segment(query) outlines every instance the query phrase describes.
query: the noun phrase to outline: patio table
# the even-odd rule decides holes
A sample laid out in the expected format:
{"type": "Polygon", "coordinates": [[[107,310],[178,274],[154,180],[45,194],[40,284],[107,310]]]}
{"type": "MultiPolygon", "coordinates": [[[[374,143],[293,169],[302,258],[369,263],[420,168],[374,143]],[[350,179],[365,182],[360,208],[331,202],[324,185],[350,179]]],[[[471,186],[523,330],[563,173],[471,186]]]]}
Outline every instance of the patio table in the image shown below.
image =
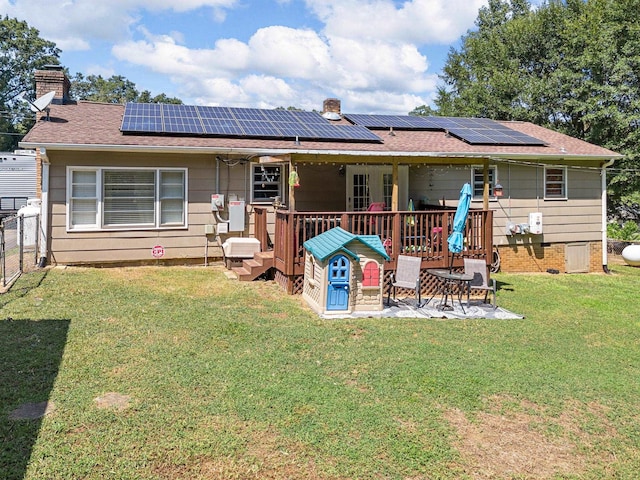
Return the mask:
{"type": "Polygon", "coordinates": [[[465,290],[467,294],[467,305],[469,305],[470,291],[470,282],[474,279],[473,275],[462,272],[454,272],[447,269],[427,269],[427,273],[437,279],[437,289],[427,302],[427,304],[438,294],[442,294],[442,298],[437,308],[441,310],[453,310],[454,293],[457,293],[458,299],[463,312],[466,313],[462,302],[462,295],[465,290]],[[449,297],[451,300],[451,306],[446,302],[449,297]]]}

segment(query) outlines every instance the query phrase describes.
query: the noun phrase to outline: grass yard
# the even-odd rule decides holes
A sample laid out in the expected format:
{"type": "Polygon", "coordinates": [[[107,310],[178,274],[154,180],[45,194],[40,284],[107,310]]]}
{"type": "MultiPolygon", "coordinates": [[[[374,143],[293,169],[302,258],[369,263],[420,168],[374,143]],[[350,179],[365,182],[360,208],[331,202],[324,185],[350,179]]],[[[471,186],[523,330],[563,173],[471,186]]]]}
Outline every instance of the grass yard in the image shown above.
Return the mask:
{"type": "Polygon", "coordinates": [[[524,320],[363,319],[359,320],[321,320],[297,297],[287,297],[271,282],[240,283],[226,278],[221,267],[96,269],[58,268],[26,274],[0,300],[0,477],[7,479],[443,479],[636,479],[640,470],[640,269],[615,265],[612,275],[495,275],[499,282],[498,304],[525,316],[524,320]],[[49,411],[43,418],[25,419],[30,412],[49,411]]]}

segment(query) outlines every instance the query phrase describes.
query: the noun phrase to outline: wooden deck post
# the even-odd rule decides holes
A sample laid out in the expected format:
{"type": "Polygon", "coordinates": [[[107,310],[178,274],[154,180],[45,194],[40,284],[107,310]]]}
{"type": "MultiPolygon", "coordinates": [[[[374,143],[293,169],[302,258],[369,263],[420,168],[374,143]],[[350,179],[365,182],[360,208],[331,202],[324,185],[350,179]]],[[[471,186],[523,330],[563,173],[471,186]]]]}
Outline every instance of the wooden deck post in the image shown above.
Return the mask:
{"type": "Polygon", "coordinates": [[[399,210],[399,169],[397,160],[394,160],[392,167],[392,182],[393,184],[392,188],[391,211],[396,212],[399,210]]]}
{"type": "Polygon", "coordinates": [[[489,162],[487,158],[483,162],[483,210],[489,210],[489,162]]]}

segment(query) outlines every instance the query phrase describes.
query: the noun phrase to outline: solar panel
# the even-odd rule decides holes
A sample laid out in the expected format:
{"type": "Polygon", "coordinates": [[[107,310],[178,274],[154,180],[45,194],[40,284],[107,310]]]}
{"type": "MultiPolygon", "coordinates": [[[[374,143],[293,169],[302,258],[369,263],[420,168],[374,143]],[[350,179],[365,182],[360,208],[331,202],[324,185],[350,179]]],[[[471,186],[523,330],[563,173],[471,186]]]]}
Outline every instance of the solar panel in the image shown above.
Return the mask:
{"type": "Polygon", "coordinates": [[[165,133],[181,133],[200,134],[204,133],[203,127],[195,107],[186,105],[174,105],[165,104],[161,106],[165,133]]]}
{"type": "Polygon", "coordinates": [[[531,136],[516,131],[494,120],[482,118],[432,117],[425,117],[406,115],[379,115],[345,114],[346,118],[354,124],[373,129],[422,130],[435,130],[446,131],[453,136],[470,144],[499,145],[546,145],[543,141],[531,136]]]}
{"type": "Polygon", "coordinates": [[[238,123],[235,119],[215,118],[202,118],[203,130],[205,134],[229,136],[240,136],[244,135],[244,132],[238,123]]]}
{"type": "Polygon", "coordinates": [[[289,111],[294,119],[304,124],[309,124],[330,125],[329,121],[316,112],[298,111],[289,111]]]}
{"type": "Polygon", "coordinates": [[[207,118],[224,119],[234,119],[233,115],[227,107],[196,106],[199,116],[203,119],[207,118]]]}
{"type": "Polygon", "coordinates": [[[243,131],[246,136],[263,137],[280,137],[281,133],[272,122],[265,121],[251,120],[238,120],[238,122],[243,131]]]}
{"type": "Polygon", "coordinates": [[[325,125],[318,124],[310,125],[309,126],[316,139],[327,139],[361,141],[380,141],[379,137],[365,127],[352,126],[346,125],[333,125],[329,124],[325,125]]]}
{"type": "Polygon", "coordinates": [[[262,114],[261,110],[252,108],[230,108],[229,110],[234,117],[239,120],[258,121],[264,121],[269,120],[262,114]]]}
{"type": "Polygon", "coordinates": [[[294,121],[293,122],[289,121],[290,122],[281,122],[277,123],[277,128],[280,132],[283,137],[296,138],[294,137],[305,138],[312,138],[313,136],[312,131],[308,128],[301,124],[300,122],[294,121]]]}
{"type": "Polygon", "coordinates": [[[122,131],[133,132],[148,132],[155,133],[163,131],[161,108],[160,104],[134,104],[130,103],[125,106],[125,112],[121,129],[122,131]]]}
{"type": "Polygon", "coordinates": [[[314,112],[227,107],[216,107],[164,104],[148,104],[128,103],[125,107],[121,128],[123,133],[145,133],[179,135],[193,135],[300,139],[381,142],[380,138],[366,128],[355,125],[334,125],[319,114],[314,112]]]}

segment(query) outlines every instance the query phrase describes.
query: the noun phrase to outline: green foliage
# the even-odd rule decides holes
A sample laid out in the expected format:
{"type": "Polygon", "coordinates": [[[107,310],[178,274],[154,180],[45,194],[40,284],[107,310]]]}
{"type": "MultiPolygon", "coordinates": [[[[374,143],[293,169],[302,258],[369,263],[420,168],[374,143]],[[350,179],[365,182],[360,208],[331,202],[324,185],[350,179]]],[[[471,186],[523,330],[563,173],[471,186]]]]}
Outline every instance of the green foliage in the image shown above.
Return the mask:
{"type": "Polygon", "coordinates": [[[14,150],[21,135],[25,133],[33,124],[35,119],[27,104],[18,98],[23,91],[27,98],[35,98],[35,87],[33,72],[47,64],[57,64],[60,51],[53,43],[40,38],[38,30],[30,27],[26,22],[7,17],[0,17],[0,113],[0,132],[7,132],[0,135],[0,151],[14,150]]]}
{"type": "Polygon", "coordinates": [[[152,103],[163,103],[182,104],[181,100],[177,98],[169,97],[164,93],[154,96],[147,90],[140,92],[136,89],[135,83],[117,74],[106,79],[99,75],[89,75],[85,77],[82,73],[77,73],[71,80],[72,89],[70,93],[72,97],[78,100],[83,100],[108,103],[119,103],[121,104],[129,102],[152,103]]]}
{"type": "Polygon", "coordinates": [[[632,221],[627,221],[622,224],[615,222],[609,222],[607,225],[607,234],[608,238],[616,240],[629,241],[636,241],[640,240],[640,229],[638,226],[638,224],[632,221]]]}
{"type": "Polygon", "coordinates": [[[640,8],[640,0],[555,0],[545,3],[533,10],[526,0],[492,0],[481,9],[476,24],[478,28],[463,37],[461,49],[451,49],[441,77],[443,81],[435,101],[440,115],[475,116],[504,120],[524,120],[548,127],[626,155],[626,159],[616,164],[609,182],[611,205],[622,205],[631,192],[640,190],[640,177],[637,173],[640,114],[640,18],[637,13],[640,8]]]}
{"type": "Polygon", "coordinates": [[[431,106],[424,105],[414,108],[410,113],[409,111],[409,115],[420,116],[434,116],[438,114],[438,112],[430,107],[431,106]]]}
{"type": "Polygon", "coordinates": [[[154,103],[177,104],[182,104],[182,100],[178,98],[174,97],[169,97],[163,93],[153,96],[151,94],[148,90],[143,90],[134,101],[141,103],[154,103]]]}

